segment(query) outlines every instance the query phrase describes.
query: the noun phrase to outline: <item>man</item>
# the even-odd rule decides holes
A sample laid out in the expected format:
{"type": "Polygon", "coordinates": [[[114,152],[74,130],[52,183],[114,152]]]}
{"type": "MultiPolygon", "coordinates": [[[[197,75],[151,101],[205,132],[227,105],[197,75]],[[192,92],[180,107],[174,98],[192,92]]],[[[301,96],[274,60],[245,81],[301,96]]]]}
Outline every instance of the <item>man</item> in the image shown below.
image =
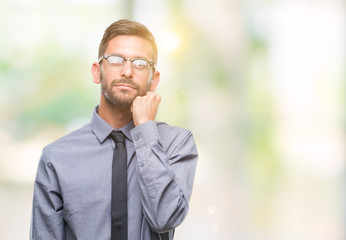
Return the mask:
{"type": "Polygon", "coordinates": [[[190,131],[154,121],[161,97],[155,93],[161,75],[155,68],[157,61],[157,48],[154,37],[146,27],[139,23],[127,20],[118,20],[107,28],[99,47],[99,61],[94,63],[91,68],[94,83],[101,84],[101,96],[99,105],[95,109],[90,123],[50,144],[43,149],[35,180],[31,229],[31,240],[107,240],[172,239],[174,230],[184,220],[188,211],[197,160],[197,150],[190,131]]]}

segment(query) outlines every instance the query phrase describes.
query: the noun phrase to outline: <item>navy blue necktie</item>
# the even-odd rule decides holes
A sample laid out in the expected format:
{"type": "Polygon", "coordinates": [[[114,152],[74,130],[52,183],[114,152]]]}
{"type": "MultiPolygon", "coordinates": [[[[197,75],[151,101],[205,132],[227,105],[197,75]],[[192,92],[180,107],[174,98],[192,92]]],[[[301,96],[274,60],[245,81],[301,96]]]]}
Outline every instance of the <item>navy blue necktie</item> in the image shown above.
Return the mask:
{"type": "Polygon", "coordinates": [[[128,240],[128,228],[127,205],[127,156],[125,144],[125,137],[123,133],[114,131],[111,134],[112,139],[114,140],[116,145],[114,149],[113,161],[112,166],[112,189],[111,212],[111,240],[128,240]]]}

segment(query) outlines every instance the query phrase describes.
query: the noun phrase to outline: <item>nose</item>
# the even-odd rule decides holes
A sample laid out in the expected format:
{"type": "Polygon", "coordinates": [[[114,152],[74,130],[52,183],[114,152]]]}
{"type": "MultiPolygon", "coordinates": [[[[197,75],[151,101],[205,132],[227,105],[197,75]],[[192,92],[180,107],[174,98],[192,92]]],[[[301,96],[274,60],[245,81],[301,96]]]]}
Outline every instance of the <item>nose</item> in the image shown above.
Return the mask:
{"type": "Polygon", "coordinates": [[[124,67],[121,72],[121,75],[127,78],[131,77],[133,73],[132,66],[132,62],[129,60],[128,60],[124,63],[124,67]]]}

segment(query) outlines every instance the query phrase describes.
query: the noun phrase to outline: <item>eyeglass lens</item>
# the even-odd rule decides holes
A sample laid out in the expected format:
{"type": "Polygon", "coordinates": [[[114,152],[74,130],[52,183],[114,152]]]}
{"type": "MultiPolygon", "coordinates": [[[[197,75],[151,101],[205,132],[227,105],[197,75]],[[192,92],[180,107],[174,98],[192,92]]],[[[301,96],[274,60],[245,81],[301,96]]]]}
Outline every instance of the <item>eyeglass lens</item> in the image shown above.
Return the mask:
{"type": "MultiPolygon", "coordinates": [[[[148,74],[150,67],[150,66],[149,62],[143,59],[133,59],[135,60],[131,60],[131,64],[133,72],[138,75],[144,76],[144,75],[148,74]]],[[[126,59],[119,56],[110,56],[107,58],[107,62],[109,67],[109,71],[116,72],[122,71],[126,63],[126,59]]]]}

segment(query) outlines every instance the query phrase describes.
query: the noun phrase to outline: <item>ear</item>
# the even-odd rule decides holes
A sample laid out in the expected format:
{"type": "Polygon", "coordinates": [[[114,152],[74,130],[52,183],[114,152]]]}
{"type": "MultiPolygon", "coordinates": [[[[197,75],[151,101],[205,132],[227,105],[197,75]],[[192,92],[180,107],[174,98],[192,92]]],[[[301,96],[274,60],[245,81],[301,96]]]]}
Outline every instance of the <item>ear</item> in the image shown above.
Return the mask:
{"type": "Polygon", "coordinates": [[[153,74],[151,82],[151,85],[149,90],[154,92],[155,91],[156,91],[157,86],[160,80],[160,73],[159,71],[155,71],[153,74]]]}
{"type": "Polygon", "coordinates": [[[99,84],[101,80],[100,77],[100,69],[101,67],[99,63],[95,62],[94,62],[91,69],[92,74],[93,78],[93,82],[97,84],[99,84]]]}

